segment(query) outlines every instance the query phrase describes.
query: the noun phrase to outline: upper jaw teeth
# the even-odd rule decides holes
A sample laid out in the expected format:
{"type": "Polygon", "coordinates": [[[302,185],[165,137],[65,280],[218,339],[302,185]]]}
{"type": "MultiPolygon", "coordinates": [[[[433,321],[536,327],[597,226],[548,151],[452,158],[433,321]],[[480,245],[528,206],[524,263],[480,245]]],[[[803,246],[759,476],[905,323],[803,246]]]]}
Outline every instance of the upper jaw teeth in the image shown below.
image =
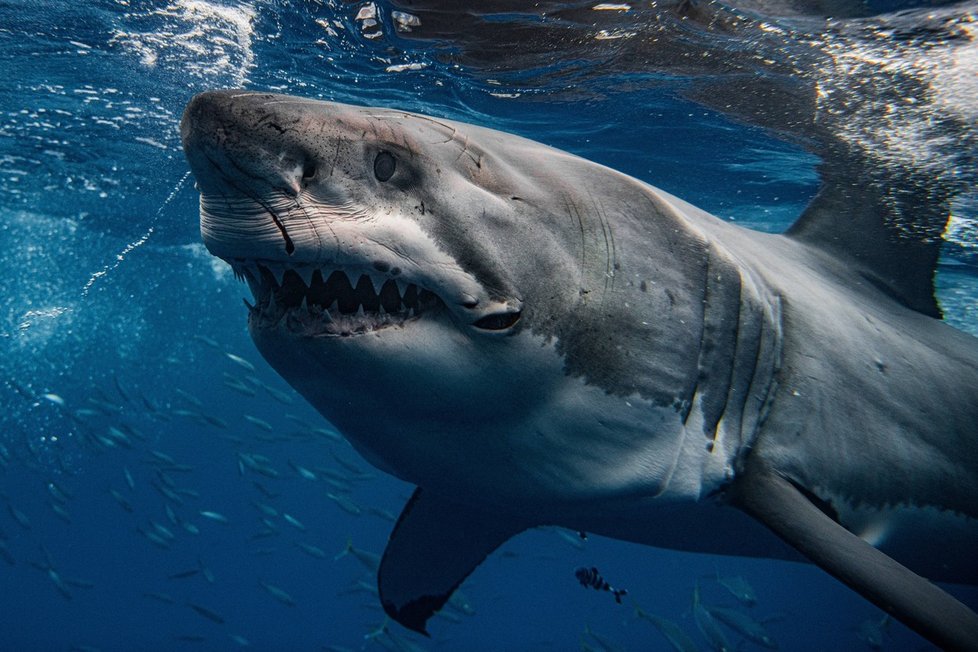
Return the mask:
{"type": "Polygon", "coordinates": [[[256,300],[253,315],[267,322],[278,323],[288,312],[291,318],[301,317],[301,328],[305,331],[315,330],[335,334],[350,334],[342,329],[361,332],[404,321],[427,309],[437,307],[442,302],[435,294],[409,281],[370,269],[334,269],[301,264],[292,266],[252,261],[231,261],[235,276],[247,282],[256,300]],[[337,325],[339,320],[346,325],[337,325]]]}

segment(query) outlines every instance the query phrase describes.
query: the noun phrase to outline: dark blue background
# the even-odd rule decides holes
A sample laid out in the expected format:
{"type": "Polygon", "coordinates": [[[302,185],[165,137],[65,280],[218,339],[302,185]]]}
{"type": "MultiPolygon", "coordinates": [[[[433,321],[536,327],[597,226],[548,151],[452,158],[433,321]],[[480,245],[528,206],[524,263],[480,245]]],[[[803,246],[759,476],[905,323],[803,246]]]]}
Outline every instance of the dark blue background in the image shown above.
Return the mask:
{"type": "MultiPolygon", "coordinates": [[[[0,409],[3,416],[0,434],[0,536],[11,563],[0,560],[0,650],[234,649],[245,643],[262,650],[374,649],[512,650],[577,649],[587,626],[623,649],[668,649],[656,629],[633,616],[632,604],[674,620],[705,648],[690,613],[692,586],[700,581],[704,602],[734,603],[712,578],[716,573],[747,578],[758,593],[754,612],[786,650],[861,649],[857,626],[880,612],[812,566],[667,552],[593,537],[580,545],[549,529],[522,534],[489,559],[461,588],[475,614],[434,619],[427,642],[392,625],[390,636],[364,637],[385,622],[375,596],[356,585],[366,570],[352,555],[333,560],[349,539],[362,550],[381,553],[392,523],[367,511],[370,507],[396,514],[413,489],[372,469],[346,444],[299,427],[297,418],[321,428],[327,425],[262,362],[245,332],[244,287],[199,244],[196,199],[179,146],[178,123],[185,101],[202,89],[243,85],[341,101],[417,110],[515,132],[591,158],[653,183],[727,219],[772,231],[786,227],[818,188],[814,156],[675,96],[669,87],[628,89],[614,76],[592,82],[593,93],[575,98],[539,87],[513,99],[489,93],[515,91],[440,62],[420,44],[390,36],[368,42],[353,20],[358,4],[277,0],[253,5],[180,1],[173,4],[103,1],[81,3],[0,2],[0,279],[0,409]],[[337,456],[363,470],[348,496],[366,512],[354,517],[328,498],[322,467],[349,474],[337,456]],[[610,582],[630,590],[624,605],[576,584],[574,568],[595,565],[610,582]],[[191,490],[178,505],[158,491],[160,459],[153,450],[191,468],[166,474],[178,489],[191,490]],[[264,538],[258,501],[299,519],[306,531],[272,516],[276,533],[264,538]],[[98,444],[111,427],[143,434],[128,448],[98,444]],[[277,478],[239,468],[240,455],[266,455],[277,478]],[[162,548],[139,533],[156,522],[174,531],[171,546],[162,548]],[[421,71],[385,73],[387,64],[424,61],[421,71]],[[294,607],[282,603],[259,583],[278,586],[294,598],[294,607]],[[168,521],[167,502],[179,521],[196,524],[198,535],[168,521]],[[226,621],[217,624],[194,610],[190,603],[207,608],[226,621]],[[325,560],[303,553],[296,541],[320,547],[325,560]],[[180,411],[199,412],[227,423],[222,428],[180,411]],[[255,390],[251,397],[227,385],[230,377],[255,390]],[[246,413],[272,424],[270,433],[243,418],[246,413]],[[71,496],[63,504],[47,486],[51,481],[71,496]],[[67,583],[70,599],[60,593],[49,568],[67,583]],[[294,464],[318,473],[315,482],[299,476],[294,464]],[[252,361],[254,373],[232,360],[228,352],[252,361]],[[168,576],[202,567],[209,571],[181,579],[168,576]],[[200,516],[201,511],[220,512],[227,524],[200,516]],[[153,591],[170,595],[172,604],[146,596],[153,591]],[[71,523],[52,511],[61,504],[71,523]],[[126,512],[111,491],[132,505],[126,512]]],[[[920,649],[927,644],[898,625],[890,627],[886,649],[920,649]]],[[[950,278],[955,300],[974,307],[977,296],[967,274],[950,278]]],[[[967,325],[964,309],[949,316],[967,325]]]]}

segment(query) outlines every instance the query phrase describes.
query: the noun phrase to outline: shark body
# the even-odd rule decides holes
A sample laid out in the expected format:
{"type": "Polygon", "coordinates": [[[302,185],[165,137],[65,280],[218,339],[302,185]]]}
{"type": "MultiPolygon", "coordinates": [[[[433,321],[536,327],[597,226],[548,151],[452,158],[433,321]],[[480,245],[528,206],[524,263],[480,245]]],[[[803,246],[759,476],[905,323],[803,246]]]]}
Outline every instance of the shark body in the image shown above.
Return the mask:
{"type": "Polygon", "coordinates": [[[197,95],[187,107],[181,127],[185,151],[201,192],[201,232],[209,251],[227,261],[253,290],[248,327],[261,354],[375,465],[419,487],[393,531],[379,574],[381,600],[390,616],[417,631],[486,555],[519,531],[549,523],[657,546],[714,553],[812,560],[942,646],[967,650],[978,646],[978,616],[925,579],[978,584],[978,341],[940,321],[932,283],[939,239],[892,231],[872,193],[838,173],[786,235],[761,234],[726,223],[667,193],[603,166],[516,136],[425,115],[243,91],[217,91],[197,95]]]}

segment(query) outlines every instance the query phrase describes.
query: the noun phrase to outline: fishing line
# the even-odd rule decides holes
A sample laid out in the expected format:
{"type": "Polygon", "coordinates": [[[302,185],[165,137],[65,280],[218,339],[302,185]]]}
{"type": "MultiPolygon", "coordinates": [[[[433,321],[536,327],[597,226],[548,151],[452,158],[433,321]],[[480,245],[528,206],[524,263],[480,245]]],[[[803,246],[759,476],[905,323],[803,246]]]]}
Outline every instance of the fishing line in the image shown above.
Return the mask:
{"type": "Polygon", "coordinates": [[[183,187],[192,173],[188,170],[177,183],[171,192],[158,209],[155,214],[148,229],[139,238],[125,246],[115,257],[115,261],[110,264],[104,266],[102,270],[93,273],[81,291],[82,299],[87,298],[89,291],[98,280],[118,268],[130,253],[147,242],[153,234],[164,209],[168,206],[183,187]]]}

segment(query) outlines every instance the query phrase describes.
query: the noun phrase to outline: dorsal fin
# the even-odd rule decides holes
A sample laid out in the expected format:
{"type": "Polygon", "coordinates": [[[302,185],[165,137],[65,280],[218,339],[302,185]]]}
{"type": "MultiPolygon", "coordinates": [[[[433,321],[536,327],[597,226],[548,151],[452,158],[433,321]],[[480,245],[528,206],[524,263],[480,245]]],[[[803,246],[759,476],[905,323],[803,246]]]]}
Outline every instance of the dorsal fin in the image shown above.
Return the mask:
{"type": "Polygon", "coordinates": [[[848,154],[824,159],[819,168],[823,186],[798,220],[786,231],[789,236],[831,253],[861,276],[909,308],[940,319],[942,315],[935,296],[934,277],[949,214],[951,188],[931,176],[902,170],[898,173],[865,158],[848,154]]]}

